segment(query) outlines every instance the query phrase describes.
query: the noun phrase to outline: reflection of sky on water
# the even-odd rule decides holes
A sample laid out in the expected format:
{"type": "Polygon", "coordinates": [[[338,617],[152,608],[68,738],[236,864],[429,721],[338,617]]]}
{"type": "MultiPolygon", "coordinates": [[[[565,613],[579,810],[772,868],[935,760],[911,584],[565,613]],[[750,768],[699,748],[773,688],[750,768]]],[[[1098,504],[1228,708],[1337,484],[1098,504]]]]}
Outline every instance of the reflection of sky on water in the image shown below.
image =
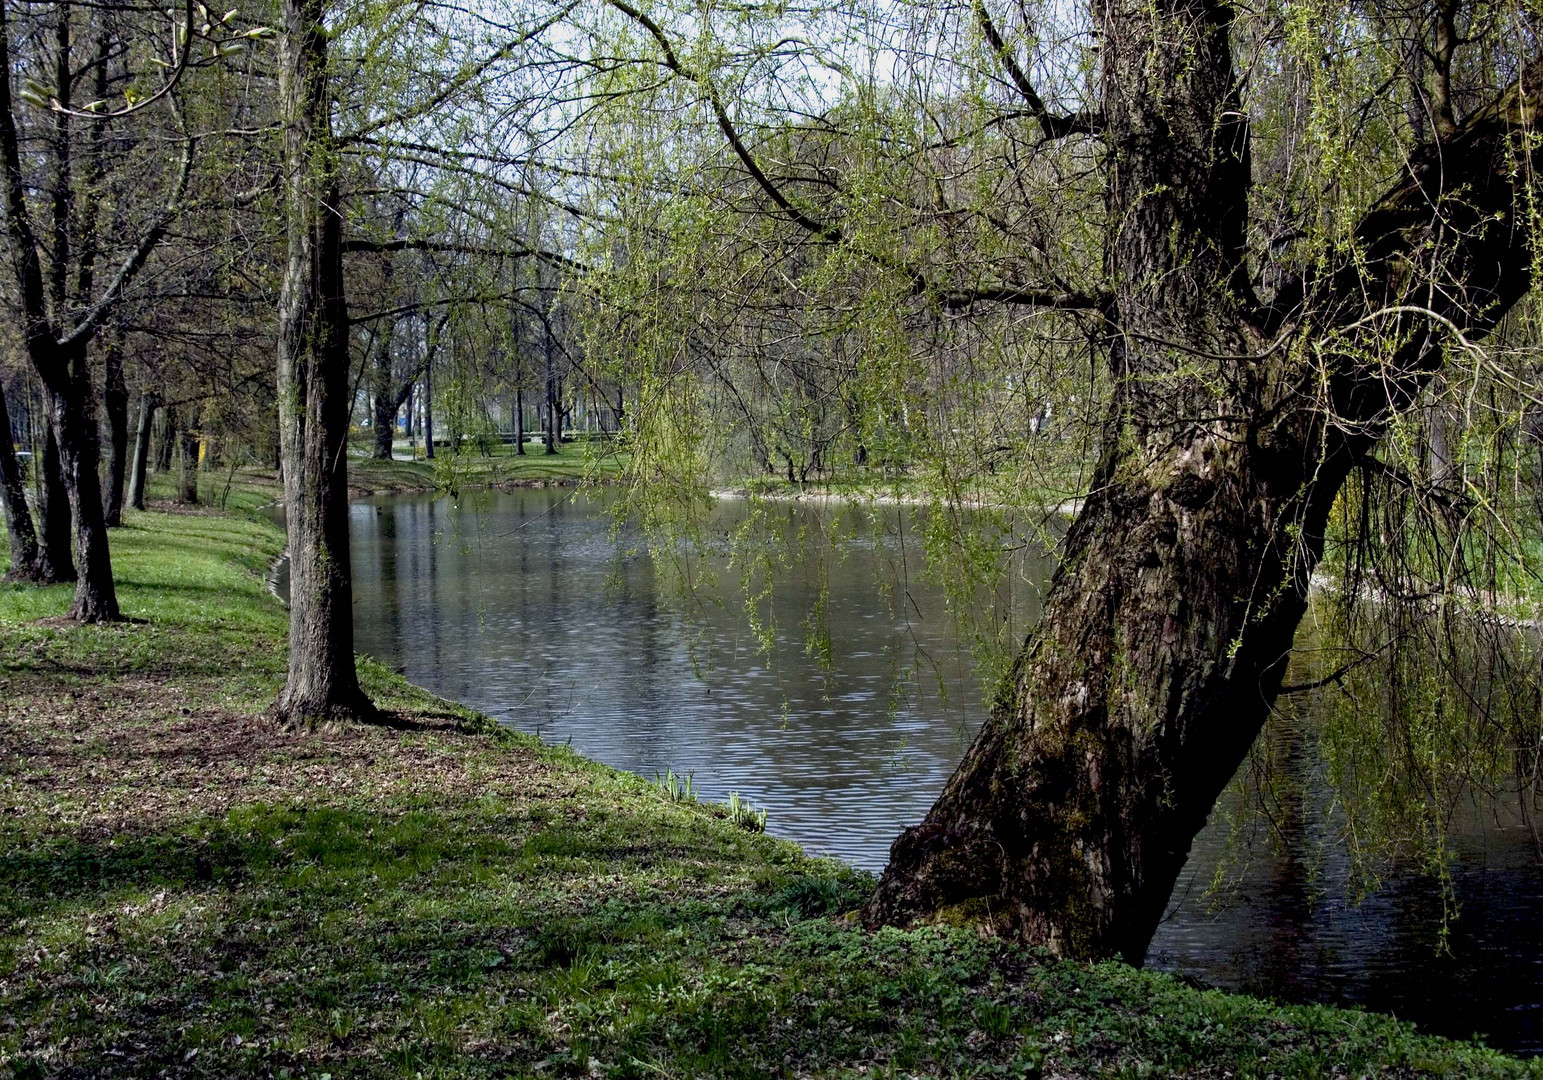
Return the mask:
{"type": "MultiPolygon", "coordinates": [[[[668,769],[693,776],[703,798],[722,800],[733,790],[767,808],[771,830],[870,869],[881,868],[892,835],[924,814],[979,721],[979,691],[944,615],[942,594],[913,580],[909,598],[882,597],[878,582],[887,545],[861,536],[834,565],[824,606],[832,648],[828,669],[807,653],[803,624],[816,598],[815,573],[806,566],[780,576],[772,597],[778,629],[774,650],[762,654],[739,606],[706,602],[691,605],[689,617],[665,596],[650,558],[619,553],[607,516],[592,503],[546,489],[482,495],[457,510],[448,499],[398,499],[353,504],[358,645],[434,691],[611,764],[651,777],[668,769]],[[900,678],[913,664],[926,670],[919,679],[900,678]],[[948,702],[939,695],[939,667],[948,702]]],[[[719,568],[724,582],[737,582],[739,571],[719,568]]]]}
{"type": "MultiPolygon", "coordinates": [[[[357,645],[423,686],[599,760],[650,777],[667,769],[693,776],[703,799],[722,800],[733,790],[768,809],[770,830],[872,870],[882,866],[895,833],[923,816],[980,720],[980,696],[936,591],[909,574],[909,591],[884,592],[879,583],[896,581],[894,541],[859,535],[830,566],[826,614],[833,648],[828,669],[806,653],[802,625],[817,593],[817,568],[808,560],[779,575],[772,600],[779,629],[775,649],[761,654],[739,607],[698,603],[684,616],[645,556],[619,554],[604,509],[569,492],[528,490],[468,497],[458,509],[449,499],[406,497],[353,504],[357,645]],[[900,678],[914,664],[922,677],[900,678]]],[[[1227,905],[1214,912],[1205,891],[1229,844],[1221,814],[1199,838],[1148,962],[1220,985],[1289,999],[1349,1003],[1391,1012],[1442,1034],[1488,1033],[1494,1045],[1535,1053],[1543,1049],[1543,888],[1529,829],[1477,813],[1457,830],[1453,887],[1461,915],[1438,953],[1443,904],[1438,884],[1420,875],[1389,874],[1381,891],[1357,906],[1346,897],[1347,864],[1325,843],[1329,796],[1310,782],[1277,841],[1256,843],[1227,905]]],[[[1300,724],[1273,727],[1283,760],[1305,780],[1317,775],[1313,741],[1300,724]]]]}

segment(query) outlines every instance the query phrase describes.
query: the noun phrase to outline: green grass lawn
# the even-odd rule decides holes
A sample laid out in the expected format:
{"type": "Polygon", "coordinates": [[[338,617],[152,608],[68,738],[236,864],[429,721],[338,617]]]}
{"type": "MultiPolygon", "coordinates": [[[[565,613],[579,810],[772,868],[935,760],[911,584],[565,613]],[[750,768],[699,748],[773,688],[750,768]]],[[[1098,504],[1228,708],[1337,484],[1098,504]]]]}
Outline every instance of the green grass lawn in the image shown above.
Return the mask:
{"type": "Polygon", "coordinates": [[[1280,1007],[1112,964],[1065,963],[957,928],[867,934],[840,917],[860,903],[870,879],[728,820],[720,809],[677,800],[659,786],[513,734],[365,662],[362,675],[391,724],[302,734],[277,730],[262,717],[282,678],[284,614],[263,583],[283,537],[263,521],[206,514],[145,513],[112,534],[126,625],[87,628],[60,622],[69,590],[0,586],[0,1076],[419,1077],[1105,1076],[1110,1077],[1535,1076],[1542,1070],[1474,1046],[1423,1037],[1388,1017],[1320,1007],[1280,1007]]]}

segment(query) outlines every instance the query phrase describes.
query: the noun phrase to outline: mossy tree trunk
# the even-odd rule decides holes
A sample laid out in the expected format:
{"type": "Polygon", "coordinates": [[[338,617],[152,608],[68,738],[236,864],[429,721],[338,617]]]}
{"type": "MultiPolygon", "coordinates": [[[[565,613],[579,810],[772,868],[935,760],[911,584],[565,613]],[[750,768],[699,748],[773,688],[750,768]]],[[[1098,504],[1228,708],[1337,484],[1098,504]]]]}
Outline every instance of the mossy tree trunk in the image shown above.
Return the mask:
{"type": "Polygon", "coordinates": [[[287,259],[279,303],[278,368],[279,415],[290,565],[290,627],[287,681],[272,711],[285,724],[303,726],[368,718],[374,711],[358,684],[353,647],[351,571],[347,498],[347,441],[351,392],[343,270],[342,225],[338,151],[332,135],[325,4],[320,0],[284,0],[280,87],[285,130],[284,150],[287,259]]]}
{"type": "Polygon", "coordinates": [[[1230,7],[1205,0],[1117,0],[1100,6],[1108,192],[1109,351],[1118,387],[1099,467],[1050,589],[1041,623],[1026,643],[1000,701],[924,822],[903,832],[863,917],[869,925],[966,918],[1069,956],[1142,959],[1197,832],[1254,741],[1278,692],[1335,496],[1399,411],[1412,407],[1443,360],[1451,329],[1482,336],[1531,286],[1531,232],[1516,178],[1538,175],[1521,137],[1543,100],[1543,65],[1535,64],[1498,100],[1420,156],[1358,226],[1360,257],[1338,273],[1287,285],[1269,306],[1257,301],[1248,280],[1249,132],[1230,50],[1230,7]]]}

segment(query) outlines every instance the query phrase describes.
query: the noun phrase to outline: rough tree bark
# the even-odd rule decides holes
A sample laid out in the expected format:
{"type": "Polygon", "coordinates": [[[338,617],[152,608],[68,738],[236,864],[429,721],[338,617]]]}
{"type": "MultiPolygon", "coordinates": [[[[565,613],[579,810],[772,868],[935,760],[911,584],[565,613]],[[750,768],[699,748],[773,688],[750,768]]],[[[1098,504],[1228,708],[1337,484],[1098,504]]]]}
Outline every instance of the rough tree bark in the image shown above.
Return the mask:
{"type": "Polygon", "coordinates": [[[25,485],[12,438],[12,427],[3,387],[0,387],[0,507],[4,512],[9,542],[10,562],[3,580],[38,582],[40,578],[39,546],[25,495],[25,485]]]}
{"type": "Polygon", "coordinates": [[[113,577],[98,471],[100,452],[96,418],[90,406],[92,398],[91,373],[83,343],[53,361],[57,368],[39,365],[40,375],[46,370],[63,378],[49,393],[50,416],[57,439],[61,470],[72,523],[76,561],[76,590],[69,617],[74,620],[91,623],[121,620],[113,577]]]}
{"type": "Polygon", "coordinates": [[[373,707],[359,687],[354,659],[346,458],[351,385],[343,273],[338,152],[332,133],[324,0],[284,0],[279,88],[284,120],[284,178],[288,256],[279,300],[277,376],[290,570],[290,630],[287,681],[272,711],[279,720],[294,727],[355,720],[373,715],[373,707]]]}
{"type": "Polygon", "coordinates": [[[1230,8],[1203,0],[1116,0],[1100,7],[1109,210],[1110,352],[1118,388],[1101,463],[1048,595],[1042,622],[1026,643],[1002,698],[924,822],[903,832],[863,917],[868,926],[962,917],[1066,955],[1141,961],[1195,836],[1260,730],[1280,684],[1335,496],[1399,410],[1410,408],[1440,364],[1451,330],[1481,336],[1531,287],[1530,228],[1513,178],[1538,175],[1519,147],[1543,98],[1543,63],[1414,162],[1358,226],[1361,259],[1330,276],[1289,285],[1267,306],[1256,301],[1246,277],[1249,137],[1230,52],[1230,8]],[[1199,358],[1210,386],[1190,374],[1199,358]]]}
{"type": "Polygon", "coordinates": [[[44,417],[44,434],[39,478],[40,482],[38,495],[40,582],[59,583],[76,581],[76,572],[72,552],[70,507],[56,439],[51,421],[44,417]]]}
{"type": "Polygon", "coordinates": [[[145,510],[145,498],[146,475],[149,462],[149,450],[155,415],[159,403],[154,392],[144,392],[141,397],[140,412],[136,430],[127,499],[130,508],[141,511],[145,510]]]}

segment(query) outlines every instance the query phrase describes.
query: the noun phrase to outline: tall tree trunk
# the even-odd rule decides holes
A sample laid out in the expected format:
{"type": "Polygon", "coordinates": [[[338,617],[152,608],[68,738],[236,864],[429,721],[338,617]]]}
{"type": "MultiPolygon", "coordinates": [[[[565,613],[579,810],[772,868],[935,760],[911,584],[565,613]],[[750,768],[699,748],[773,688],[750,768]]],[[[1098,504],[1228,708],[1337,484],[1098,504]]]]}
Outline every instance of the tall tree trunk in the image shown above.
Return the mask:
{"type": "Polygon", "coordinates": [[[76,564],[76,588],[69,619],[91,623],[117,621],[122,618],[116,596],[99,477],[100,450],[97,422],[89,406],[93,391],[84,344],[56,363],[71,376],[63,388],[49,393],[53,424],[57,434],[60,465],[74,529],[76,564]]]}
{"type": "Polygon", "coordinates": [[[71,515],[66,485],[63,476],[58,444],[52,421],[45,418],[38,505],[40,576],[50,582],[72,582],[76,580],[76,571],[73,559],[71,537],[71,515]]]}
{"type": "Polygon", "coordinates": [[[38,543],[31,515],[26,501],[25,486],[12,435],[12,427],[3,387],[0,385],[0,507],[4,511],[9,541],[10,561],[4,580],[40,582],[41,578],[38,543]]]}
{"type": "Polygon", "coordinates": [[[157,397],[151,392],[144,392],[141,398],[141,405],[133,450],[132,465],[127,498],[130,508],[140,511],[145,510],[145,497],[146,475],[149,462],[149,451],[154,419],[157,408],[157,397]]]}
{"type": "Polygon", "coordinates": [[[167,406],[161,412],[159,424],[159,436],[156,443],[155,464],[155,472],[164,473],[170,470],[173,461],[178,427],[178,411],[176,406],[167,406]]]}
{"type": "Polygon", "coordinates": [[[392,460],[397,410],[400,406],[399,389],[393,379],[392,362],[392,322],[388,318],[372,344],[371,385],[374,438],[373,458],[377,460],[392,460]]]}
{"type": "Polygon", "coordinates": [[[124,375],[121,335],[115,333],[108,338],[104,353],[104,406],[107,419],[109,450],[104,492],[103,513],[105,525],[110,528],[121,526],[125,482],[128,469],[128,393],[124,375]]]}
{"type": "Polygon", "coordinates": [[[545,331],[544,346],[545,379],[544,386],[544,433],[545,453],[549,455],[558,453],[557,441],[560,436],[558,429],[559,420],[557,414],[557,389],[552,332],[549,324],[545,331]]]}
{"type": "MultiPolygon", "coordinates": [[[[58,450],[61,473],[74,526],[76,589],[69,617],[85,623],[120,620],[111,568],[99,479],[100,445],[88,353],[89,338],[76,335],[71,342],[61,341],[40,303],[35,308],[29,298],[22,306],[36,316],[28,334],[28,355],[43,384],[58,450]]],[[[71,119],[67,110],[54,112],[53,254],[49,286],[55,312],[64,310],[68,300],[68,279],[72,248],[78,247],[78,296],[89,299],[94,291],[97,201],[94,189],[102,177],[101,124],[93,124],[90,149],[86,156],[85,189],[78,208],[72,175],[71,119]]],[[[70,4],[60,3],[57,10],[55,98],[69,106],[73,84],[70,4]]]]}
{"type": "Polygon", "coordinates": [[[1356,231],[1361,255],[1331,276],[1285,289],[1271,311],[1252,299],[1243,252],[1248,190],[1248,135],[1229,53],[1230,8],[1200,0],[1115,0],[1100,9],[1109,188],[1110,353],[1118,388],[1102,460],[1049,592],[1041,624],[1027,641],[1001,699],[925,821],[901,834],[863,920],[870,925],[964,917],[1067,955],[1141,961],[1195,835],[1253,742],[1277,693],[1334,500],[1351,470],[1373,450],[1392,415],[1411,406],[1442,361],[1446,319],[1473,339],[1487,331],[1531,286],[1530,226],[1511,178],[1537,175],[1540,160],[1526,160],[1510,134],[1528,126],[1543,98],[1543,67],[1533,64],[1497,104],[1478,113],[1438,149],[1415,157],[1409,175],[1371,210],[1356,231]],[[1210,358],[1205,380],[1195,374],[1198,357],[1210,358]]]}
{"type": "Polygon", "coordinates": [[[285,128],[284,155],[288,255],[279,303],[278,383],[291,586],[289,655],[286,684],[272,710],[282,722],[295,727],[365,718],[375,710],[358,685],[353,648],[351,571],[347,495],[347,441],[351,396],[347,309],[344,288],[338,151],[331,136],[325,0],[284,0],[280,90],[285,128]]]}
{"type": "Polygon", "coordinates": [[[374,444],[372,456],[375,460],[392,460],[396,418],[396,409],[392,408],[392,402],[386,397],[372,397],[372,403],[374,434],[374,444]]]}
{"type": "Polygon", "coordinates": [[[197,505],[199,501],[199,435],[195,428],[196,414],[185,410],[181,415],[176,437],[178,445],[178,502],[187,505],[197,505]]]}

